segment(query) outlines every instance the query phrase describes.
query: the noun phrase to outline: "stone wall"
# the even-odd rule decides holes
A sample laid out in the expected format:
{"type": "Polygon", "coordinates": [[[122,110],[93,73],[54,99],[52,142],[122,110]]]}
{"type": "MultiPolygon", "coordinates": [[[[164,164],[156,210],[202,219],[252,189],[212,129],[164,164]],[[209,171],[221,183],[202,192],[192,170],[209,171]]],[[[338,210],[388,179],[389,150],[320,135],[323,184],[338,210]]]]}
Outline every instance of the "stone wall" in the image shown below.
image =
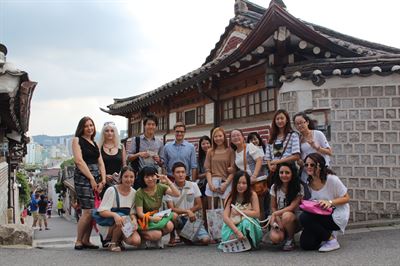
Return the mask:
{"type": "Polygon", "coordinates": [[[7,222],[7,217],[8,197],[8,164],[5,162],[0,162],[0,224],[6,224],[7,222]]]}
{"type": "MultiPolygon", "coordinates": [[[[333,148],[332,167],[347,187],[351,198],[351,213],[350,220],[354,222],[382,219],[392,219],[400,217],[400,77],[396,74],[389,77],[372,76],[367,78],[354,77],[347,79],[336,78],[329,80],[321,87],[313,86],[311,82],[299,81],[283,87],[279,100],[288,99],[282,103],[293,101],[302,102],[309,102],[307,107],[315,109],[330,109],[329,122],[331,126],[331,139],[330,143],[333,148]],[[312,101],[299,97],[303,90],[308,90],[312,92],[312,101]]],[[[297,106],[292,103],[287,106],[297,106]]]]}

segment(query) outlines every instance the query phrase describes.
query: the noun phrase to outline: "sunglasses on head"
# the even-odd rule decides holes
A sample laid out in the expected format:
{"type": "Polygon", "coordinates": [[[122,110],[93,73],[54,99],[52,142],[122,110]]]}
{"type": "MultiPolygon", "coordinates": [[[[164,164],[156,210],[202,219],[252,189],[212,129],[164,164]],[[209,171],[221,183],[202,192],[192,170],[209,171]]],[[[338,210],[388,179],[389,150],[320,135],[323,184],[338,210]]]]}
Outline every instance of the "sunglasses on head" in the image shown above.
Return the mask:
{"type": "Polygon", "coordinates": [[[104,126],[115,126],[115,123],[111,121],[110,122],[106,122],[105,121],[104,126]]]}

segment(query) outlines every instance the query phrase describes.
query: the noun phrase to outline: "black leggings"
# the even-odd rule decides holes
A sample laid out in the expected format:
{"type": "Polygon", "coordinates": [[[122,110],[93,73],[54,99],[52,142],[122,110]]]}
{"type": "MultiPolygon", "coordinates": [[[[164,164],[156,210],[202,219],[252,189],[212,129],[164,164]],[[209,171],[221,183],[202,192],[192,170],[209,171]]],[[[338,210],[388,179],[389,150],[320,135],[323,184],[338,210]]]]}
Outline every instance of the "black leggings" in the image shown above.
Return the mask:
{"type": "Polygon", "coordinates": [[[303,227],[303,231],[300,238],[300,245],[302,249],[307,250],[314,250],[319,249],[320,245],[322,241],[326,241],[331,237],[332,231],[336,231],[340,229],[337,224],[333,220],[332,215],[326,216],[308,213],[309,212],[303,212],[300,216],[300,222],[303,227]]]}

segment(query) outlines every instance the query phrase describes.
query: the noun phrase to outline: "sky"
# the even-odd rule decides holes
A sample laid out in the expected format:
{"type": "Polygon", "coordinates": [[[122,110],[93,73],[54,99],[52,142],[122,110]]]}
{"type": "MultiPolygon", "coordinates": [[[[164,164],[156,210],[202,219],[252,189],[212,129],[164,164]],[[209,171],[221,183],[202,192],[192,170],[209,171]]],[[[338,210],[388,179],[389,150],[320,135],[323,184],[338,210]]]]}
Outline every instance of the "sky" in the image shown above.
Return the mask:
{"type": "MultiPolygon", "coordinates": [[[[201,66],[205,59],[218,41],[229,21],[234,15],[234,0],[49,0],[0,0],[0,42],[8,47],[7,61],[24,71],[28,72],[30,79],[38,83],[32,99],[29,136],[44,134],[55,136],[73,134],[81,117],[88,116],[93,117],[98,131],[106,121],[114,121],[121,131],[127,128],[127,119],[119,116],[112,116],[98,109],[113,103],[113,99],[128,97],[152,90],[201,66]]],[[[400,35],[396,33],[400,2],[388,0],[375,1],[337,0],[333,1],[309,0],[285,0],[289,12],[296,17],[359,38],[400,48],[400,35]]],[[[270,0],[251,0],[257,4],[267,7],[270,0]]]]}

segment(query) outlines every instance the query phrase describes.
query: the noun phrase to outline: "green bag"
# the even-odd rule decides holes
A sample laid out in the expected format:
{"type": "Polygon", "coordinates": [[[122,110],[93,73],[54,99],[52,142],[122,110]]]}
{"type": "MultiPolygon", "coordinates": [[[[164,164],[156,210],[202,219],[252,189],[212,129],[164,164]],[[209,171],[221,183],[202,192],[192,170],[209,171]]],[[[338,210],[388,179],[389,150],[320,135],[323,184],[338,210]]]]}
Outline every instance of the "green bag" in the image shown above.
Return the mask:
{"type": "MultiPolygon", "coordinates": [[[[161,230],[165,227],[167,223],[173,219],[173,212],[171,212],[169,216],[164,217],[158,222],[154,222],[150,221],[147,230],[161,230]]],[[[141,231],[142,231],[142,229],[140,225],[138,225],[138,230],[141,231]]]]}

